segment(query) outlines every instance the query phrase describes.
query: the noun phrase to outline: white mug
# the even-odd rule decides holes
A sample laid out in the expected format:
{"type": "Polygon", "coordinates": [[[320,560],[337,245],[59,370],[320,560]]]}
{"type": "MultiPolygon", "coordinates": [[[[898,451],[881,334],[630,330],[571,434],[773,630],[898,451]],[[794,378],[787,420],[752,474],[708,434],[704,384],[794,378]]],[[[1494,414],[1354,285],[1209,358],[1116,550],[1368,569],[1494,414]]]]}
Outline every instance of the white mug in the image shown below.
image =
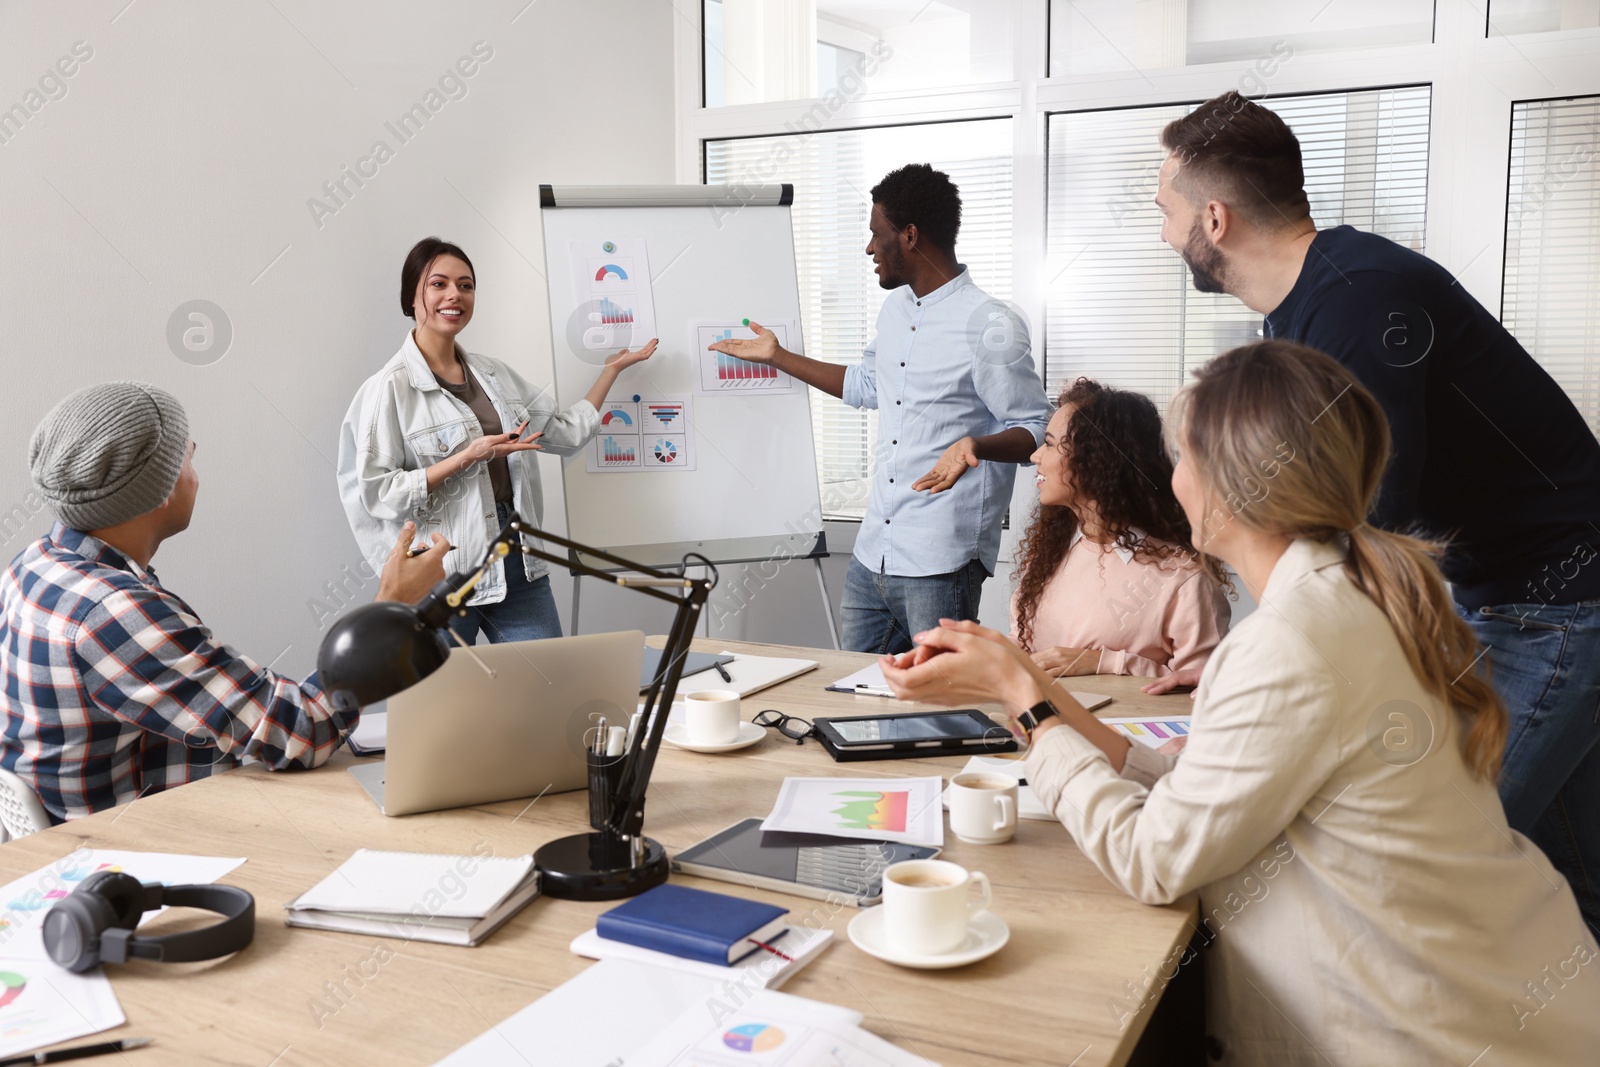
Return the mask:
{"type": "Polygon", "coordinates": [[[976,844],[996,844],[1011,840],[1017,828],[1018,781],[1008,775],[980,771],[955,775],[951,780],[948,797],[950,828],[961,841],[976,844]]]}
{"type": "Polygon", "coordinates": [[[941,860],[909,860],[890,865],[884,871],[882,907],[884,911],[885,936],[890,947],[900,951],[928,955],[947,953],[959,948],[965,939],[970,918],[991,906],[990,882],[982,872],[971,872],[952,862],[941,860]],[[980,899],[970,899],[973,885],[980,889],[980,899]]]}
{"type": "Polygon", "coordinates": [[[739,739],[739,726],[740,696],[735,690],[708,690],[689,693],[683,698],[687,739],[691,744],[708,745],[731,744],[739,739]]]}

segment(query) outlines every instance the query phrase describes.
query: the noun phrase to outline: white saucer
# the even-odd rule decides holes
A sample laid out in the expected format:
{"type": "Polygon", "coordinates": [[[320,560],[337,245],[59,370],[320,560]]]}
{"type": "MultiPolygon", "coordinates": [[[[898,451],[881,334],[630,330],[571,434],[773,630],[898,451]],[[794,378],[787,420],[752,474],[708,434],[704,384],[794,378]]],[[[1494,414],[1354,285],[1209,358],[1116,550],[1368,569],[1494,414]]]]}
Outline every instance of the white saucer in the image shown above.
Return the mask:
{"type": "Polygon", "coordinates": [[[665,731],[664,740],[673,746],[700,753],[721,753],[734,751],[748,747],[758,743],[766,737],[766,729],[751,722],[741,721],[739,725],[739,737],[735,741],[718,744],[698,744],[689,742],[686,724],[669,721],[665,731]]]}
{"type": "Polygon", "coordinates": [[[983,911],[972,917],[963,943],[950,952],[935,954],[906,952],[889,946],[885,936],[883,907],[879,905],[864,910],[849,923],[848,932],[851,941],[865,953],[890,963],[914,969],[940,969],[964,966],[984,959],[998,952],[1009,940],[1010,931],[1005,921],[991,911],[983,911]]]}

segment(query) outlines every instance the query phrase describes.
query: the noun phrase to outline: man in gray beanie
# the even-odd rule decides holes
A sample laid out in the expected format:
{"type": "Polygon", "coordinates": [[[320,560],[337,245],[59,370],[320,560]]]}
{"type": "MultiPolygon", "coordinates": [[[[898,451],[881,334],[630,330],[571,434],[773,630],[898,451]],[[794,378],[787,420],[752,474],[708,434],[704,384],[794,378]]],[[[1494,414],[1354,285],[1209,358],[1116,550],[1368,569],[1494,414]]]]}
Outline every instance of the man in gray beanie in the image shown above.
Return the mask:
{"type": "MultiPolygon", "coordinates": [[[[56,821],[81,816],[235,766],[242,757],[256,757],[273,769],[316,767],[328,759],[355,725],[358,713],[334,711],[313,677],[301,683],[278,675],[216,640],[189,605],[159,583],[149,564],[160,544],[189,525],[199,485],[186,415],[177,399],[159,388],[135,382],[114,382],[84,388],[55,405],[33,433],[28,457],[33,481],[58,518],[49,533],[23,550],[0,577],[0,675],[5,716],[0,763],[29,782],[56,821]]],[[[443,539],[415,558],[407,557],[414,529],[408,524],[381,572],[378,599],[415,601],[443,577],[443,539]]]]}

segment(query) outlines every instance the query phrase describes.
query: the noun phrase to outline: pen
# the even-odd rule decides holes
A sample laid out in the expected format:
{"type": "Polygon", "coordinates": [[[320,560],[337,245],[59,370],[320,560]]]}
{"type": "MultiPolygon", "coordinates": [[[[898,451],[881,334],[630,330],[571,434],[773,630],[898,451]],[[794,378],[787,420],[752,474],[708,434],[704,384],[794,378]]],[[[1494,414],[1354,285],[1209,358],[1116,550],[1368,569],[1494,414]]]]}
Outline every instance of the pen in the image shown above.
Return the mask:
{"type": "Polygon", "coordinates": [[[636,711],[630,719],[626,732],[624,744],[624,751],[631,751],[638,728],[642,720],[642,712],[636,711]]]}
{"type": "Polygon", "coordinates": [[[593,754],[597,756],[604,756],[609,738],[607,718],[600,715],[596,729],[596,738],[593,749],[593,754]]]}
{"type": "Polygon", "coordinates": [[[759,941],[754,938],[746,938],[747,941],[761,948],[787,962],[793,962],[794,958],[771,945],[764,942],[759,941]]]}
{"type": "Polygon", "coordinates": [[[724,682],[731,683],[732,677],[721,662],[716,662],[714,665],[717,672],[724,682]]]}
{"type": "Polygon", "coordinates": [[[19,1067],[24,1064],[47,1064],[135,1049],[150,1044],[151,1038],[128,1038],[117,1041],[17,1056],[0,1060],[0,1067],[19,1067]]]}

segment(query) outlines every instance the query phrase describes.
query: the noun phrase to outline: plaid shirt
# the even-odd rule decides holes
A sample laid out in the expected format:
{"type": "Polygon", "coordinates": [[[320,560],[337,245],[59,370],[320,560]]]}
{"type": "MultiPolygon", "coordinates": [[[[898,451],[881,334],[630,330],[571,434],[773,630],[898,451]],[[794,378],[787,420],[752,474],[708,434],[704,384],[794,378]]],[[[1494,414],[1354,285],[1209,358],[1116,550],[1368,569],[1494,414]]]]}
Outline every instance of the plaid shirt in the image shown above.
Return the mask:
{"type": "Polygon", "coordinates": [[[0,659],[5,717],[0,763],[29,782],[55,820],[79,817],[237,766],[244,756],[260,759],[273,769],[315,767],[327,761],[359,719],[359,712],[335,712],[312,679],[300,684],[273,673],[217,641],[187,604],[164,588],[155,577],[97,538],[56,523],[50,533],[21,552],[0,578],[0,659]]]}

